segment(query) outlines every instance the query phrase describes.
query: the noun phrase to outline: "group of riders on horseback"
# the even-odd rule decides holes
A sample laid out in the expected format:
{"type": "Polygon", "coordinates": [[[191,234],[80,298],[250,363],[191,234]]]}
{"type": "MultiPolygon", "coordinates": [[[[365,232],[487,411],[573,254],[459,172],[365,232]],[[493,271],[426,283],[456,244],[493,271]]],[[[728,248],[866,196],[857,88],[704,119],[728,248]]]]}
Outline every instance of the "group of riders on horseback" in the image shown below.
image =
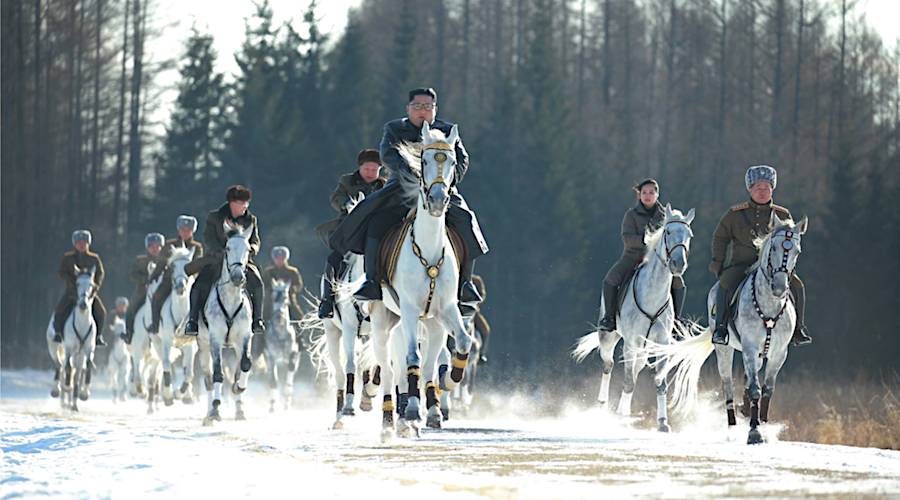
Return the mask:
{"type": "MultiPolygon", "coordinates": [[[[340,216],[315,229],[332,251],[326,260],[318,311],[319,318],[333,317],[335,306],[332,285],[345,269],[345,256],[351,252],[364,255],[366,281],[352,296],[359,301],[382,300],[382,281],[377,264],[379,248],[386,233],[405,219],[416,201],[401,196],[400,174],[411,168],[398,149],[402,143],[421,142],[424,122],[448,136],[455,125],[437,118],[437,93],[429,87],[410,90],[405,118],[385,123],[380,150],[364,149],[357,156],[357,170],[342,176],[329,200],[340,216]],[[391,172],[388,179],[379,174],[383,165],[391,172]]],[[[121,296],[117,301],[117,315],[125,311],[126,326],[125,341],[129,341],[134,329],[134,314],[145,301],[149,284],[161,276],[169,277],[168,258],[176,248],[194,249],[192,262],[185,267],[185,273],[198,275],[190,296],[190,312],[184,333],[197,336],[201,312],[220,271],[227,241],[226,226],[252,230],[249,239],[251,258],[246,271],[246,289],[252,304],[252,333],[261,335],[265,329],[264,316],[271,314],[264,287],[275,279],[291,282],[289,304],[291,320],[301,319],[302,313],[295,298],[304,285],[297,269],[287,264],[291,251],[280,245],[271,251],[275,264],[262,272],[254,259],[260,248],[256,217],[248,211],[252,191],[237,184],[226,191],[226,203],[207,214],[203,237],[205,247],[193,239],[197,226],[196,218],[182,214],[175,222],[179,237],[167,240],[159,233],[149,233],[145,239],[146,255],[137,256],[129,276],[138,284],[131,302],[121,296]]],[[[728,293],[756,260],[758,251],[753,241],[766,236],[777,219],[791,219],[789,210],[772,202],[772,193],[776,185],[776,172],[771,166],[751,166],[744,178],[751,200],[731,206],[719,222],[713,237],[711,270],[721,282],[716,304],[714,343],[727,343],[728,293]],[[728,245],[732,246],[730,259],[725,263],[728,245]]],[[[659,228],[666,212],[658,200],[660,187],[654,179],[647,179],[633,187],[638,194],[638,204],[626,212],[622,225],[623,255],[604,277],[602,299],[605,313],[597,325],[604,331],[616,330],[617,292],[646,252],[645,233],[659,228]]],[[[457,189],[468,168],[468,154],[459,137],[452,146],[456,155],[455,172],[446,224],[459,232],[467,247],[468,260],[462,268],[458,286],[459,309],[464,318],[474,318],[483,295],[473,283],[473,260],[489,251],[475,215],[457,189]]],[[[75,303],[76,269],[94,269],[93,316],[98,328],[97,345],[106,345],[99,334],[107,312],[97,294],[105,274],[98,254],[89,251],[91,233],[85,229],[73,232],[74,251],[66,253],[57,272],[67,288],[55,310],[54,327],[60,339],[63,326],[75,303]]],[[[790,283],[798,320],[791,342],[799,346],[812,342],[804,322],[805,294],[801,280],[794,274],[790,283]]],[[[171,279],[162,279],[151,299],[152,320],[147,332],[157,333],[161,308],[171,290],[171,279]]],[[[686,290],[682,277],[674,276],[671,291],[676,318],[681,318],[686,290]]],[[[482,317],[483,328],[489,331],[482,317]]]]}
{"type": "MultiPolygon", "coordinates": [[[[406,118],[386,123],[380,150],[364,149],[358,153],[357,170],[342,176],[330,199],[332,205],[339,213],[338,218],[315,229],[332,251],[326,260],[318,314],[322,319],[334,315],[334,295],[332,285],[345,269],[345,255],[349,252],[365,254],[366,283],[353,295],[358,301],[381,300],[381,278],[377,273],[376,261],[381,240],[391,227],[401,222],[412,206],[400,194],[397,172],[410,167],[397,151],[401,141],[418,142],[424,121],[448,135],[454,124],[437,119],[437,94],[432,88],[418,88],[410,91],[406,118]],[[380,170],[385,165],[391,172],[390,178],[381,177],[380,170]],[[360,199],[362,194],[366,197],[350,214],[348,209],[360,199]]],[[[274,279],[290,282],[289,305],[291,320],[298,320],[303,316],[295,296],[302,291],[303,283],[297,268],[287,265],[291,250],[281,245],[272,249],[274,264],[262,273],[254,259],[260,248],[256,217],[248,211],[251,190],[239,185],[228,187],[225,205],[208,213],[203,234],[203,245],[193,239],[197,226],[196,217],[180,215],[175,223],[180,237],[165,241],[161,233],[149,233],[145,239],[146,255],[137,256],[129,276],[138,285],[131,300],[121,297],[117,301],[118,309],[125,309],[126,331],[123,337],[129,343],[133,334],[135,314],[146,300],[148,286],[158,279],[161,284],[151,298],[152,319],[146,331],[157,334],[161,309],[171,291],[171,279],[159,280],[160,276],[169,277],[168,258],[175,248],[195,249],[192,260],[185,268],[186,273],[197,276],[190,297],[190,314],[184,330],[187,335],[197,335],[201,312],[220,271],[227,241],[225,225],[250,231],[251,258],[247,268],[245,286],[252,304],[252,332],[261,335],[265,330],[264,317],[272,313],[264,286],[270,286],[274,279]]],[[[467,319],[477,316],[486,336],[489,328],[476,307],[483,299],[472,280],[473,259],[489,251],[476,218],[454,185],[446,223],[461,234],[467,245],[469,258],[459,282],[460,310],[467,319]]],[[[98,291],[103,279],[103,268],[98,255],[88,251],[92,236],[86,229],[73,233],[74,251],[66,254],[59,268],[59,276],[68,286],[55,312],[54,327],[61,339],[63,325],[75,302],[73,269],[96,268],[94,294],[98,291]]],[[[459,138],[454,145],[458,160],[455,166],[457,183],[462,179],[468,167],[468,154],[459,138]]],[[[106,312],[98,296],[93,303],[94,320],[98,326],[97,345],[106,345],[100,335],[106,312]]]]}
{"type": "MultiPolygon", "coordinates": [[[[717,276],[720,286],[716,295],[715,326],[712,342],[721,345],[728,344],[727,318],[730,310],[729,301],[735,286],[740,284],[747,271],[757,260],[759,250],[754,243],[769,234],[777,218],[781,220],[793,219],[788,209],[773,203],[772,195],[777,182],[777,174],[774,168],[764,165],[750,167],[745,175],[745,184],[751,200],[731,206],[719,222],[712,238],[712,260],[709,266],[710,271],[717,276]],[[732,247],[730,259],[725,263],[728,246],[732,247]]],[[[633,188],[638,194],[638,203],[625,214],[622,224],[621,237],[625,246],[622,256],[605,276],[601,300],[604,313],[597,326],[604,331],[616,330],[617,299],[620,288],[640,262],[646,252],[645,233],[658,229],[665,215],[665,210],[658,200],[660,187],[654,179],[645,179],[633,188]]],[[[805,295],[803,284],[797,275],[793,273],[790,283],[797,319],[791,342],[795,345],[809,345],[812,340],[804,323],[805,295]]],[[[682,276],[673,276],[671,293],[676,319],[681,319],[686,290],[682,276]]]]}

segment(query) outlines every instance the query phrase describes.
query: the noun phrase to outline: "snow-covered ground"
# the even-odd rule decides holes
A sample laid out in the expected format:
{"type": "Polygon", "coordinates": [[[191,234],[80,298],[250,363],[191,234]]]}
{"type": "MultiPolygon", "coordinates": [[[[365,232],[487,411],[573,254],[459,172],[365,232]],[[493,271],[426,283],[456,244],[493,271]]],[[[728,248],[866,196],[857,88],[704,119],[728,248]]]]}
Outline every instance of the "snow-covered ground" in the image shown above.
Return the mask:
{"type": "Polygon", "coordinates": [[[764,428],[767,444],[746,446],[747,425],[728,430],[717,410],[701,410],[690,426],[682,425],[670,434],[634,429],[628,422],[597,410],[573,410],[556,419],[527,419],[529,397],[490,395],[490,408],[510,407],[509,413],[450,419],[440,431],[424,430],[418,440],[396,438],[384,445],[379,438],[380,410],[345,419],[344,430],[332,430],[334,400],[311,395],[311,388],[296,387],[306,398],[296,401],[292,410],[267,413],[267,393],[259,382],[252,381],[245,398],[248,421],[234,422],[232,408],[224,408],[223,421],[210,428],[201,426],[206,403],[165,407],[150,416],[144,403],[137,399],[114,405],[102,375],[96,376],[91,398],[82,404],[80,413],[61,410],[58,401],[49,397],[52,373],[43,371],[0,371],[0,417],[2,460],[0,495],[3,499],[36,497],[69,498],[243,498],[388,499],[409,498],[568,499],[662,498],[666,499],[741,498],[900,498],[900,451],[779,442],[779,423],[764,428]]]}

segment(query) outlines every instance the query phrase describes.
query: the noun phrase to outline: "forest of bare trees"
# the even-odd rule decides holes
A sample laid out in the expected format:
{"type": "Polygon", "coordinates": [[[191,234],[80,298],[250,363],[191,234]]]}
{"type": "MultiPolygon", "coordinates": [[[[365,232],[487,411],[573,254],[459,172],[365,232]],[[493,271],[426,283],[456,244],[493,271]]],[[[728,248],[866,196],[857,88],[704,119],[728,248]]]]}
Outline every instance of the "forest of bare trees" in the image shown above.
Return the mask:
{"type": "Polygon", "coordinates": [[[219,54],[212,36],[195,30],[176,61],[150,61],[144,56],[159,34],[152,0],[2,0],[2,227],[2,365],[45,367],[43,332],[62,287],[54,273],[74,229],[89,228],[109,274],[100,295],[107,304],[132,291],[126,272],[148,231],[173,236],[177,214],[203,215],[223,203],[225,187],[239,182],[253,189],[252,212],[259,217],[263,265],[272,246],[286,244],[313,294],[327,252],[311,229],[335,214],[326,200],[341,174],[354,170],[357,151],[379,144],[383,122],[403,116],[407,89],[422,85],[437,89],[441,118],[458,124],[471,158],[470,171],[459,188],[478,215],[491,251],[476,264],[490,291],[484,310],[494,329],[492,367],[511,370],[551,367],[568,374],[567,349],[595,318],[601,279],[621,252],[621,216],[634,203],[633,182],[652,175],[661,184],[661,201],[686,210],[696,206],[686,312],[699,319],[714,278],[707,270],[711,232],[728,206],[747,200],[742,175],[751,164],[770,164],[779,171],[775,202],[811,219],[798,272],[807,284],[813,346],[796,351],[787,366],[895,368],[900,345],[892,313],[900,302],[900,261],[893,258],[900,218],[894,204],[900,196],[900,46],[884,42],[863,20],[854,0],[364,0],[340,34],[319,31],[315,1],[297,21],[276,26],[270,5],[259,1],[237,54],[219,54]],[[155,76],[170,63],[181,72],[176,101],[162,102],[155,76]],[[156,134],[148,118],[156,105],[171,111],[163,135],[156,134]],[[216,58],[236,58],[238,75],[222,75],[216,58]]]}

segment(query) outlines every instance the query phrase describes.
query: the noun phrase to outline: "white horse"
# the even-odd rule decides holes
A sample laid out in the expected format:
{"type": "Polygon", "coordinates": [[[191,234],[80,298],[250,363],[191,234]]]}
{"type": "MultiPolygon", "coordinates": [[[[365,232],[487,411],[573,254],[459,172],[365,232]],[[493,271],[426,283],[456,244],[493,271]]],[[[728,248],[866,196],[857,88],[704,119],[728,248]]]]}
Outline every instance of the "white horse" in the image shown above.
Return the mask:
{"type": "MultiPolygon", "coordinates": [[[[768,420],[769,403],[774,391],[777,375],[786,360],[788,347],[796,322],[796,313],[789,296],[789,286],[801,249],[800,241],[807,228],[807,217],[796,223],[792,221],[778,221],[768,235],[755,243],[759,251],[758,261],[748,270],[748,278],[741,283],[735,306],[737,314],[733,322],[729,322],[729,345],[715,345],[711,344],[712,326],[707,327],[694,337],[668,346],[652,346],[649,352],[654,355],[668,356],[669,364],[658,373],[657,378],[664,378],[670,370],[676,370],[673,382],[674,402],[676,409],[688,408],[696,399],[701,366],[715,347],[719,373],[722,380],[729,426],[736,425],[732,373],[734,350],[741,350],[748,384],[750,423],[748,445],[764,442],[758,428],[759,422],[768,420]],[[758,382],[758,375],[763,359],[768,359],[761,394],[758,382]]],[[[717,282],[708,293],[709,324],[714,326],[716,297],[719,286],[717,282]]]]}
{"type": "Polygon", "coordinates": [[[208,390],[208,411],[203,425],[212,425],[215,420],[222,420],[218,409],[222,401],[223,365],[223,347],[230,347],[234,349],[239,365],[231,390],[235,395],[235,420],[245,420],[241,395],[247,387],[252,362],[250,356],[252,334],[251,329],[252,304],[244,286],[250,253],[249,240],[252,234],[252,227],[235,229],[226,222],[224,226],[228,236],[220,276],[212,290],[203,310],[205,321],[201,321],[199,327],[199,339],[201,365],[204,371],[208,390]]]}
{"type": "Polygon", "coordinates": [[[49,352],[57,368],[55,379],[55,385],[51,391],[53,398],[62,395],[60,401],[64,408],[68,402],[72,411],[78,411],[77,399],[85,401],[89,398],[97,326],[92,316],[92,304],[95,297],[94,280],[95,268],[84,270],[75,265],[76,285],[76,304],[71,313],[65,320],[62,342],[54,342],[55,332],[52,316],[46,334],[49,352]]]}
{"type": "MultiPolygon", "coordinates": [[[[627,416],[631,414],[631,403],[637,377],[642,369],[649,363],[644,347],[647,342],[660,345],[669,345],[675,325],[674,309],[670,292],[673,276],[681,276],[687,268],[692,234],[690,224],[694,217],[694,208],[686,216],[667,204],[665,208],[665,218],[660,228],[646,235],[647,249],[642,263],[638,268],[632,280],[622,286],[620,293],[623,297],[616,330],[592,332],[582,337],[574,347],[573,355],[580,363],[594,350],[599,348],[602,361],[602,376],[598,402],[604,408],[608,405],[610,375],[614,365],[613,352],[620,338],[624,340],[624,356],[625,372],[624,385],[617,411],[621,415],[627,416]]],[[[658,431],[669,432],[666,403],[666,380],[662,378],[656,380],[658,431]]],[[[654,365],[654,370],[664,370],[665,360],[659,359],[654,365]]]]}
{"type": "Polygon", "coordinates": [[[177,398],[187,404],[193,403],[194,358],[196,351],[195,337],[184,335],[184,326],[190,310],[190,291],[195,278],[187,274],[183,268],[192,261],[196,249],[174,248],[166,264],[171,271],[172,291],[163,304],[160,313],[158,335],[154,335],[152,341],[160,344],[159,351],[161,355],[163,383],[162,394],[165,405],[170,407],[177,398]],[[182,357],[184,380],[179,389],[173,391],[174,373],[172,356],[177,357],[179,350],[182,357]]]}
{"type": "MultiPolygon", "coordinates": [[[[327,372],[329,379],[334,378],[336,386],[336,419],[332,427],[336,429],[343,428],[342,417],[355,415],[354,408],[356,377],[357,372],[363,373],[362,396],[359,408],[364,411],[372,411],[372,400],[378,393],[378,384],[374,381],[380,381],[380,372],[369,378],[378,368],[370,345],[364,345],[363,337],[369,337],[371,330],[371,324],[365,321],[361,307],[352,296],[352,283],[358,282],[365,277],[361,255],[351,254],[346,270],[340,280],[332,285],[335,295],[335,313],[333,317],[322,320],[323,336],[318,339],[318,343],[326,342],[328,363],[318,363],[320,372],[327,372]]],[[[323,350],[321,346],[314,345],[314,352],[323,350]]]]}
{"type": "MultiPolygon", "coordinates": [[[[138,310],[134,312],[134,330],[131,345],[133,357],[133,373],[130,393],[132,397],[143,397],[148,405],[148,414],[154,413],[156,401],[161,389],[162,379],[162,357],[161,344],[158,339],[154,341],[147,329],[151,319],[151,309],[152,297],[162,279],[162,275],[148,285],[145,301],[138,310]]],[[[149,262],[147,266],[148,275],[152,275],[156,266],[156,262],[149,262]]]]}
{"type": "Polygon", "coordinates": [[[294,379],[300,357],[299,347],[289,313],[289,295],[292,282],[273,279],[271,285],[272,314],[267,323],[265,357],[268,374],[267,378],[270,395],[270,413],[274,413],[279,386],[279,365],[284,372],[280,384],[283,397],[283,406],[285,410],[291,409],[294,379]]]}
{"type": "Polygon", "coordinates": [[[113,337],[107,365],[107,372],[109,376],[112,389],[113,402],[125,401],[128,390],[128,386],[131,375],[132,365],[132,357],[128,346],[122,337],[125,330],[125,322],[122,318],[116,317],[113,324],[113,337]]]}
{"type": "MultiPolygon", "coordinates": [[[[458,135],[455,125],[447,138],[438,130],[431,130],[426,121],[422,129],[423,142],[419,145],[401,144],[399,150],[410,166],[410,171],[399,170],[404,196],[417,199],[417,214],[408,237],[410,243],[402,245],[391,285],[385,288],[384,300],[371,303],[370,317],[372,322],[374,350],[384,380],[394,380],[394,370],[400,369],[400,393],[406,392],[408,402],[403,414],[405,422],[417,433],[415,422],[420,420],[420,378],[425,380],[427,416],[440,423],[439,390],[453,390],[462,379],[473,340],[466,330],[458,306],[457,294],[459,275],[459,264],[448,235],[445,217],[449,204],[456,163],[455,143],[458,135]],[[437,358],[446,343],[447,331],[455,336],[458,351],[452,362],[453,367],[437,382],[437,358]],[[395,343],[399,354],[395,366],[391,366],[387,345],[399,321],[400,327],[395,343]],[[424,338],[417,337],[417,325],[421,319],[424,327],[424,338]]],[[[393,431],[392,384],[382,383],[383,400],[383,436],[385,440],[393,431]]]]}

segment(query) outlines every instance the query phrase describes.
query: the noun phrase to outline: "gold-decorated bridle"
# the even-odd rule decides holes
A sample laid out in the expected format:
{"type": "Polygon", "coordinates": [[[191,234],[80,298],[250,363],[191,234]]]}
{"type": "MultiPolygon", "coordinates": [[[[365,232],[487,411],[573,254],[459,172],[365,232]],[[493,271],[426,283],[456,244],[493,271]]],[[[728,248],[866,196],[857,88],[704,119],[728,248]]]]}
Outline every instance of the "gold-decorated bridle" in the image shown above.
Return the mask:
{"type": "Polygon", "coordinates": [[[435,160],[438,164],[438,175],[426,188],[424,178],[421,174],[419,177],[421,192],[423,196],[423,204],[427,210],[429,205],[428,198],[428,194],[435,183],[445,184],[445,180],[443,176],[444,164],[449,158],[448,154],[441,151],[453,151],[453,146],[444,142],[435,142],[424,147],[422,153],[422,158],[424,161],[424,154],[428,149],[441,150],[434,155],[435,160]]]}

